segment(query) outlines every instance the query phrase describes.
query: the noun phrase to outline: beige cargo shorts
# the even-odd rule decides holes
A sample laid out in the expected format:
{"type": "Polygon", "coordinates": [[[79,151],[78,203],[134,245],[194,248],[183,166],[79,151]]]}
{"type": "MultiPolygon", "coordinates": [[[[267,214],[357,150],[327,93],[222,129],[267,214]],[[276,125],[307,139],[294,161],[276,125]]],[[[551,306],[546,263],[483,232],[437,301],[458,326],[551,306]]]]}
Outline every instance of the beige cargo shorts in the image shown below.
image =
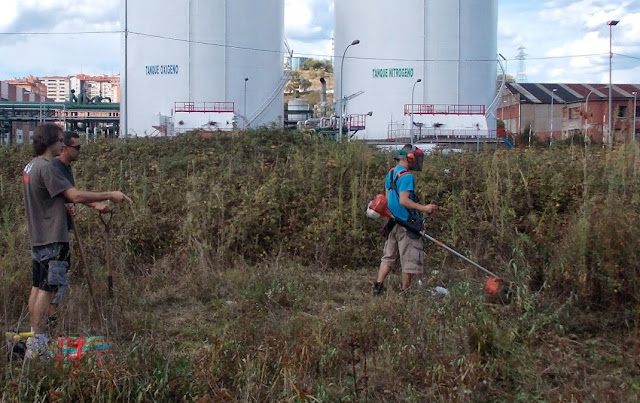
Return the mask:
{"type": "Polygon", "coordinates": [[[383,256],[381,261],[394,267],[400,265],[403,273],[414,274],[422,274],[424,271],[424,257],[423,242],[421,238],[415,239],[410,238],[407,232],[407,229],[397,223],[393,228],[385,242],[383,256]]]}

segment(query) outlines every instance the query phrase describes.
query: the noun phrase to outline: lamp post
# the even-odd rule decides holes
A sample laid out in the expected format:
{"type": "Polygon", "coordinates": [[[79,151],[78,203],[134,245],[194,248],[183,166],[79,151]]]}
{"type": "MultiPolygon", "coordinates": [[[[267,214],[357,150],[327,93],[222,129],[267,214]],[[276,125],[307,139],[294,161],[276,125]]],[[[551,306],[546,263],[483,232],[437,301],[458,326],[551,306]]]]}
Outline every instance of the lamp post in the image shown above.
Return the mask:
{"type": "MultiPolygon", "coordinates": [[[[522,113],[522,104],[526,102],[526,99],[519,98],[518,107],[518,126],[516,131],[519,135],[522,131],[522,121],[521,117],[522,113]]],[[[530,137],[530,132],[529,135],[530,137]]]]}
{"type": "Polygon", "coordinates": [[[412,89],[411,108],[411,117],[410,134],[410,138],[411,136],[410,142],[413,149],[414,143],[414,136],[413,132],[414,122],[414,106],[413,108],[414,100],[414,93],[416,84],[421,82],[423,80],[420,78],[415,81],[412,89]]]}
{"type": "Polygon", "coordinates": [[[555,87],[553,90],[552,88],[551,100],[551,104],[550,123],[550,146],[552,145],[553,141],[553,114],[554,116],[553,109],[554,99],[554,95],[557,90],[555,87]]]}
{"type": "Polygon", "coordinates": [[[247,98],[246,94],[247,92],[247,83],[249,79],[250,78],[246,77],[244,79],[244,99],[243,114],[244,114],[243,131],[246,127],[247,121],[248,123],[247,110],[246,104],[247,98]]]}
{"type": "Polygon", "coordinates": [[[342,128],[343,128],[344,102],[343,93],[343,72],[344,60],[347,50],[352,46],[359,44],[361,42],[357,39],[355,39],[346,47],[343,53],[341,61],[340,76],[340,105],[339,128],[339,139],[342,139],[343,132],[342,128]]]}
{"type": "Polygon", "coordinates": [[[584,140],[585,138],[585,144],[586,144],[588,137],[588,133],[589,125],[588,121],[589,117],[588,112],[588,104],[589,96],[595,91],[599,89],[602,89],[602,87],[598,88],[593,88],[588,94],[585,99],[585,135],[584,140]]]}
{"type": "Polygon", "coordinates": [[[609,85],[608,96],[609,100],[608,104],[608,120],[609,120],[608,124],[609,146],[612,147],[613,141],[613,136],[612,113],[612,52],[612,27],[618,24],[620,20],[611,20],[606,23],[610,27],[609,37],[610,41],[609,52],[609,85]]]}
{"type": "Polygon", "coordinates": [[[634,101],[633,106],[634,110],[633,121],[633,139],[635,142],[636,138],[636,114],[637,106],[636,108],[637,92],[635,91],[631,93],[634,95],[634,101]]]}
{"type": "Polygon", "coordinates": [[[497,54],[500,56],[505,63],[504,80],[505,81],[507,81],[508,75],[508,61],[501,53],[497,54]]]}

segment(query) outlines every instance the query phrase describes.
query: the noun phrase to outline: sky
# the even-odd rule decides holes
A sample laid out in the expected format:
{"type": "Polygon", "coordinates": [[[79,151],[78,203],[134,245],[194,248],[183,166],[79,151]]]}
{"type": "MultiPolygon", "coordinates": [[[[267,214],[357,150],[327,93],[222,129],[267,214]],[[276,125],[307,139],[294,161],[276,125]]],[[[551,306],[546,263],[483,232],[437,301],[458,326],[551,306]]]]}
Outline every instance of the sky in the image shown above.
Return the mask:
{"type": "MultiPolygon", "coordinates": [[[[515,77],[524,70],[527,82],[554,83],[609,83],[609,20],[620,20],[619,24],[612,28],[612,82],[617,83],[640,83],[640,0],[498,0],[499,7],[498,28],[498,52],[506,58],[507,74],[515,77]],[[524,62],[517,59],[520,47],[526,56],[524,62]]],[[[121,29],[121,0],[0,0],[0,79],[29,76],[89,74],[118,74],[120,67],[121,29]]],[[[295,56],[308,56],[316,58],[327,58],[331,57],[334,20],[333,13],[334,0],[285,0],[285,36],[295,56]]]]}

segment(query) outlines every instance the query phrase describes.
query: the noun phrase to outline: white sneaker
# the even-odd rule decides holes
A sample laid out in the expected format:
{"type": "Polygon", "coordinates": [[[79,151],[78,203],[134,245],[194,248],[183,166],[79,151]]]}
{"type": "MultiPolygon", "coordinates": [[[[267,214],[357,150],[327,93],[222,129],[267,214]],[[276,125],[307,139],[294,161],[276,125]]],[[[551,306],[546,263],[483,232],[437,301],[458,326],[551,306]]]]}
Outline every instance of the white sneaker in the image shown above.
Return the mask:
{"type": "Polygon", "coordinates": [[[45,335],[37,335],[33,337],[29,337],[26,342],[26,347],[25,358],[29,359],[44,358],[50,358],[48,347],[48,337],[45,335]]]}

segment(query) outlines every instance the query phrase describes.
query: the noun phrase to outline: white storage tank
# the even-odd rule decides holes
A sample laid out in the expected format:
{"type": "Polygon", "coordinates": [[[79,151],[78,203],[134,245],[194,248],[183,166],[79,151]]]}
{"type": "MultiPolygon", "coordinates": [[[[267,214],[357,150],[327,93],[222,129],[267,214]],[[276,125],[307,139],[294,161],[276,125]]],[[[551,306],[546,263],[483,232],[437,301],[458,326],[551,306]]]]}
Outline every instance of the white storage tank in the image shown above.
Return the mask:
{"type": "Polygon", "coordinates": [[[180,103],[179,110],[194,109],[191,120],[198,121],[197,111],[203,110],[203,122],[211,126],[212,121],[220,112],[220,127],[227,127],[234,114],[238,127],[267,125],[273,123],[282,125],[283,105],[283,89],[287,79],[283,70],[284,46],[284,0],[272,0],[257,2],[249,0],[123,0],[123,26],[126,30],[122,71],[127,71],[122,77],[121,128],[131,135],[163,135],[162,122],[174,114],[175,103],[180,103]],[[229,105],[234,109],[230,120],[228,115],[229,105]]]}
{"type": "MultiPolygon", "coordinates": [[[[356,137],[374,139],[386,138],[391,130],[409,130],[410,116],[404,114],[404,104],[413,104],[482,105],[488,108],[496,96],[497,54],[497,26],[498,0],[398,0],[391,2],[387,0],[350,0],[335,2],[336,21],[334,66],[336,87],[336,100],[341,96],[341,81],[343,85],[342,96],[348,97],[361,91],[365,92],[346,101],[346,115],[374,112],[367,120],[367,129],[357,133],[356,137]],[[361,43],[347,48],[356,39],[361,43]],[[346,48],[346,56],[342,58],[346,48]]],[[[420,121],[419,115],[414,115],[414,121],[420,121]]]]}

